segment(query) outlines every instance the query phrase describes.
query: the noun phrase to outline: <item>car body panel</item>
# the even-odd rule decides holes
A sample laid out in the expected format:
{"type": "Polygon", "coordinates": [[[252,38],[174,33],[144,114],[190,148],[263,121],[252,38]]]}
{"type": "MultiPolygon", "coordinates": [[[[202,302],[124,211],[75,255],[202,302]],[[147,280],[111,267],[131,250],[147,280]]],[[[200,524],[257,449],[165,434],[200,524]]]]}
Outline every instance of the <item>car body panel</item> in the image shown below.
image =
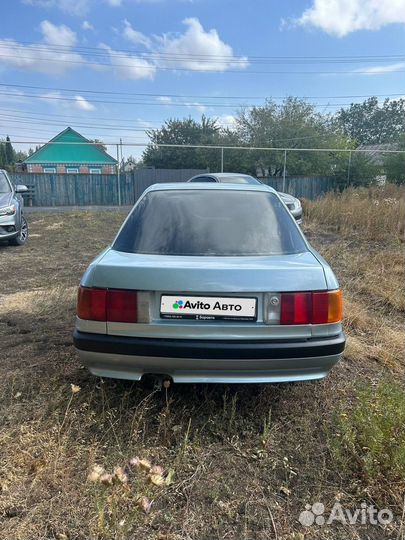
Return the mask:
{"type": "Polygon", "coordinates": [[[0,193],[0,208],[2,208],[13,205],[17,206],[15,214],[0,216],[0,240],[10,240],[17,237],[21,228],[24,202],[22,196],[16,192],[15,188],[11,182],[6,171],[1,169],[0,170],[0,174],[5,176],[10,188],[9,193],[0,193]],[[13,231],[8,231],[9,227],[13,227],[13,231]]]}
{"type": "Polygon", "coordinates": [[[227,361],[219,362],[215,359],[211,361],[197,361],[193,357],[181,359],[175,358],[149,357],[122,355],[84,351],[80,351],[81,360],[88,368],[92,374],[101,377],[105,377],[139,381],[146,374],[153,374],[167,376],[177,383],[270,383],[291,382],[322,379],[327,375],[332,368],[340,359],[342,355],[318,356],[312,358],[269,360],[237,362],[234,358],[227,361]]]}
{"type": "MultiPolygon", "coordinates": [[[[295,342],[297,350],[305,349],[318,339],[322,350],[337,339],[344,345],[341,322],[328,324],[283,325],[269,322],[265,316],[266,302],[270,294],[294,292],[335,290],[339,287],[331,268],[308,243],[293,217],[288,212],[290,225],[295,227],[304,240],[307,251],[285,255],[232,257],[153,255],[118,251],[109,246],[90,264],[81,281],[82,287],[137,290],[142,297],[142,314],[136,323],[76,320],[75,342],[82,360],[95,375],[137,380],[147,373],[164,374],[179,382],[273,382],[315,379],[324,377],[341,356],[341,350],[302,356],[298,352],[294,358],[278,357],[273,348],[279,346],[281,350],[295,342]],[[253,297],[257,299],[257,321],[175,319],[164,319],[160,313],[161,296],[168,294],[186,296],[228,297],[253,297]],[[123,340],[126,344],[125,352],[107,349],[108,340],[123,340]],[[93,342],[101,341],[97,350],[86,349],[82,336],[94,336],[93,342]],[[139,347],[140,339],[152,343],[152,351],[147,354],[139,347]],[[241,349],[250,351],[241,359],[241,349]],[[160,354],[153,354],[153,347],[157,348],[160,354]],[[175,354],[182,350],[180,358],[175,354]],[[263,350],[269,350],[269,357],[263,350]]],[[[144,192],[189,189],[276,192],[273,188],[261,184],[181,183],[152,185],[144,192]]]]}
{"type": "Polygon", "coordinates": [[[156,284],[159,284],[159,290],[170,292],[181,292],[186,282],[188,292],[223,293],[233,293],[247,291],[252,292],[308,290],[325,290],[327,286],[323,267],[311,252],[280,256],[258,257],[192,257],[149,255],[126,253],[109,249],[82,280],[83,286],[147,290],[156,290],[156,284]],[[250,272],[254,272],[255,280],[251,279],[250,272]]]}

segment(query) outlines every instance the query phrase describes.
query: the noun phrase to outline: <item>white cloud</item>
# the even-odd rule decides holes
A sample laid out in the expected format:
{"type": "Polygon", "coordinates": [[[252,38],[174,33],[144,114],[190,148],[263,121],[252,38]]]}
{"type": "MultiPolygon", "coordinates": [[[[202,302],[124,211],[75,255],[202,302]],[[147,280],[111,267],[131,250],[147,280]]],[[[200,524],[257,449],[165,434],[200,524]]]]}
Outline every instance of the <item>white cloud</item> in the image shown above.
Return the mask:
{"type": "Polygon", "coordinates": [[[99,46],[104,49],[108,53],[110,62],[113,69],[117,76],[122,79],[129,79],[133,80],[146,79],[153,79],[156,72],[156,66],[141,57],[134,55],[119,53],[115,51],[104,43],[99,46]]]}
{"type": "Polygon", "coordinates": [[[64,25],[57,26],[47,20],[45,20],[40,23],[40,28],[43,35],[43,41],[51,45],[57,45],[67,47],[72,47],[77,43],[76,33],[68,27],[64,25]]]}
{"type": "Polygon", "coordinates": [[[82,96],[80,95],[76,95],[73,97],[65,95],[59,91],[51,91],[41,94],[41,99],[54,107],[65,109],[77,109],[83,111],[90,112],[96,110],[96,107],[82,96]],[[69,99],[64,99],[65,97],[69,97],[69,99]]]}
{"type": "Polygon", "coordinates": [[[161,103],[167,104],[171,104],[172,102],[172,98],[168,96],[159,96],[158,98],[157,96],[157,101],[159,101],[161,103]]]}
{"type": "Polygon", "coordinates": [[[218,116],[217,119],[218,122],[222,127],[231,129],[235,127],[236,127],[236,117],[232,115],[229,115],[226,114],[218,116]]]}
{"type": "Polygon", "coordinates": [[[82,29],[85,30],[94,30],[94,26],[89,22],[90,21],[84,20],[81,26],[82,29]]]}
{"type": "Polygon", "coordinates": [[[75,95],[75,106],[79,109],[86,111],[92,111],[96,110],[96,108],[93,104],[88,101],[83,97],[79,95],[75,95]]]}
{"type": "Polygon", "coordinates": [[[0,66],[7,68],[23,69],[47,74],[60,75],[72,69],[77,68],[79,64],[75,64],[75,62],[80,62],[84,59],[78,54],[68,49],[76,44],[76,34],[68,27],[64,25],[57,26],[45,20],[39,25],[43,36],[42,42],[31,45],[26,45],[19,43],[12,39],[0,39],[1,52],[0,61],[0,66]],[[67,51],[55,53],[54,46],[65,46],[67,51]]]}
{"type": "Polygon", "coordinates": [[[89,10],[90,4],[90,0],[23,0],[24,4],[46,8],[58,8],[62,11],[71,15],[84,16],[89,10]]]}
{"type": "Polygon", "coordinates": [[[188,102],[184,104],[187,108],[198,110],[197,111],[202,113],[206,111],[207,107],[202,104],[198,102],[188,102]]]}
{"type": "Polygon", "coordinates": [[[61,97],[63,97],[60,91],[50,91],[45,93],[41,94],[41,99],[52,105],[56,105],[59,101],[62,105],[66,105],[67,102],[60,100],[61,97]]]}
{"type": "Polygon", "coordinates": [[[316,27],[332,35],[342,37],[352,32],[360,30],[377,30],[386,25],[393,23],[401,23],[405,22],[405,8],[403,0],[313,0],[313,5],[304,11],[300,18],[295,21],[298,25],[316,27]]]}
{"type": "Polygon", "coordinates": [[[107,4],[108,4],[113,7],[118,7],[122,5],[122,0],[106,0],[107,4]]]}
{"type": "MultiPolygon", "coordinates": [[[[106,44],[99,44],[100,49],[104,50],[107,62],[119,78],[134,80],[154,78],[158,68],[173,69],[188,69],[201,72],[224,71],[231,69],[245,69],[248,65],[247,57],[235,57],[231,46],[222,41],[215,29],[205,30],[197,18],[190,18],[183,21],[187,28],[182,34],[165,34],[161,36],[146,36],[133,28],[129,20],[124,20],[123,34],[128,40],[146,47],[153,53],[151,59],[141,54],[132,54],[114,50],[106,44]]],[[[88,61],[73,49],[78,41],[75,31],[63,24],[57,26],[46,19],[39,24],[43,37],[37,44],[25,45],[12,39],[0,39],[2,54],[0,58],[0,68],[13,68],[55,75],[59,75],[82,66],[97,71],[105,71],[111,68],[103,64],[106,60],[98,62],[88,61]],[[64,52],[55,51],[55,47],[65,47],[64,52]]],[[[82,29],[93,29],[93,26],[85,19],[82,23],[82,29]]],[[[206,110],[200,103],[187,104],[201,111],[206,110]]]]}
{"type": "Polygon", "coordinates": [[[188,18],[183,21],[187,28],[185,32],[181,34],[165,34],[161,37],[157,38],[159,43],[157,51],[164,54],[159,61],[159,64],[175,69],[180,67],[200,71],[225,71],[229,69],[245,69],[248,65],[248,59],[245,57],[235,57],[231,46],[222,41],[219,36],[217,30],[213,29],[205,31],[198,18],[188,18]],[[175,59],[166,58],[166,55],[174,55],[175,59]],[[193,58],[193,55],[201,58],[193,58]]]}
{"type": "Polygon", "coordinates": [[[374,75],[390,73],[394,72],[403,71],[404,73],[405,65],[404,61],[399,63],[397,63],[386,65],[380,65],[363,68],[358,68],[352,71],[354,73],[359,73],[366,75],[374,75]]]}
{"type": "Polygon", "coordinates": [[[204,105],[198,102],[183,102],[173,101],[173,100],[170,96],[166,96],[162,95],[157,97],[156,100],[157,101],[163,104],[168,105],[176,105],[180,104],[187,108],[197,110],[197,111],[202,113],[206,111],[207,107],[204,105]]]}
{"type": "Polygon", "coordinates": [[[139,44],[143,45],[148,48],[151,46],[151,40],[146,36],[142,33],[134,29],[129,21],[126,19],[122,22],[124,23],[123,36],[125,38],[129,41],[135,44],[139,44]]]}

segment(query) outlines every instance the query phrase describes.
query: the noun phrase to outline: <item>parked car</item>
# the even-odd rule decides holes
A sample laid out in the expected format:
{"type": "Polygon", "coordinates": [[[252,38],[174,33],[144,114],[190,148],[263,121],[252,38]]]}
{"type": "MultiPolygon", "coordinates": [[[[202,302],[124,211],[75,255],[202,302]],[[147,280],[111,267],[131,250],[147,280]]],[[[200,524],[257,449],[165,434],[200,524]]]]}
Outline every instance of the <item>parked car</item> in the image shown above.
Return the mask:
{"type": "MultiPolygon", "coordinates": [[[[234,173],[203,173],[193,177],[187,182],[199,182],[197,183],[205,182],[233,183],[242,184],[263,184],[259,180],[249,175],[234,173]]],[[[302,218],[303,212],[301,203],[298,198],[286,193],[278,192],[278,194],[296,220],[298,224],[302,224],[302,218]]]]}
{"type": "Polygon", "coordinates": [[[28,236],[28,224],[23,212],[23,199],[21,194],[27,191],[26,185],[18,185],[14,187],[9,178],[6,171],[0,169],[0,241],[7,240],[10,245],[15,245],[20,246],[26,243],[28,236]]]}
{"type": "Polygon", "coordinates": [[[345,337],[342,331],[342,295],[337,281],[330,267],[310,245],[273,189],[260,184],[190,183],[155,184],[145,191],[128,216],[115,239],[87,268],[79,288],[74,342],[82,362],[97,376],[138,380],[148,374],[169,378],[176,382],[281,382],[324,378],[344,351],[345,337]]]}

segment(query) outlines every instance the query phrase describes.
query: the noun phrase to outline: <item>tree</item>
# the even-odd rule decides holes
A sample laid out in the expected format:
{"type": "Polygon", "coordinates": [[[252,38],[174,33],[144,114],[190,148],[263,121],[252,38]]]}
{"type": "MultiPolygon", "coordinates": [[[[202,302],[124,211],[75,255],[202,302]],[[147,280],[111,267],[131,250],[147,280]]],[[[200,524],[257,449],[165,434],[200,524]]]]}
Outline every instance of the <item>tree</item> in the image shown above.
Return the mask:
{"type": "Polygon", "coordinates": [[[316,111],[313,105],[299,99],[291,97],[285,100],[282,104],[278,104],[271,100],[267,100],[265,105],[240,112],[237,117],[237,131],[243,144],[256,147],[280,148],[282,150],[259,150],[251,152],[250,169],[262,169],[263,174],[268,172],[269,176],[282,177],[284,170],[284,153],[283,148],[294,148],[287,154],[286,175],[331,175],[336,167],[337,154],[325,152],[308,152],[303,149],[310,148],[347,148],[350,142],[337,131],[331,124],[329,116],[324,116],[316,111]]]}
{"type": "Polygon", "coordinates": [[[7,167],[6,159],[5,144],[3,141],[0,141],[0,168],[4,168],[3,169],[7,167]]]}
{"type": "Polygon", "coordinates": [[[90,139],[89,142],[94,143],[99,143],[95,146],[102,150],[106,152],[107,150],[107,146],[100,140],[96,138],[97,139],[90,139]]]}
{"type": "Polygon", "coordinates": [[[15,151],[14,158],[15,156],[15,163],[23,161],[28,157],[28,155],[25,151],[19,150],[20,151],[15,151]]]}
{"type": "Polygon", "coordinates": [[[158,144],[204,145],[219,145],[221,141],[221,129],[216,120],[208,118],[203,115],[200,122],[195,121],[191,117],[182,120],[176,119],[170,119],[159,129],[147,131],[150,142],[143,154],[143,161],[145,165],[160,168],[198,168],[203,169],[218,170],[220,166],[220,151],[215,149],[182,148],[158,147],[158,144]]]}
{"type": "Polygon", "coordinates": [[[11,143],[9,136],[6,137],[5,148],[5,155],[6,165],[10,166],[11,168],[14,164],[15,160],[14,150],[11,143]]]}
{"type": "Polygon", "coordinates": [[[348,108],[342,109],[335,115],[334,122],[337,127],[347,136],[357,141],[358,144],[378,144],[398,141],[400,137],[405,131],[405,99],[393,100],[385,99],[381,106],[377,97],[370,97],[362,103],[351,104],[348,108]]]}
{"type": "MultiPolygon", "coordinates": [[[[398,184],[405,184],[405,154],[399,154],[391,153],[385,155],[384,162],[384,168],[386,176],[388,181],[398,184]]],[[[397,147],[398,150],[405,150],[405,136],[403,134],[397,147]]]]}

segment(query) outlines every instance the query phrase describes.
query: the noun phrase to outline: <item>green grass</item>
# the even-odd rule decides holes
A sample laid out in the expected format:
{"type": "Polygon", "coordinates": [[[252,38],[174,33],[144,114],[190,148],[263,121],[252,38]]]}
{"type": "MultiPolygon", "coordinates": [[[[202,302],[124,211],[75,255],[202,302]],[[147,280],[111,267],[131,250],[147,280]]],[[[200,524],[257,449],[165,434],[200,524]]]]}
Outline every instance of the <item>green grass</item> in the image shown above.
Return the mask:
{"type": "MultiPolygon", "coordinates": [[[[329,429],[328,434],[329,445],[333,458],[343,474],[350,478],[358,477],[363,484],[373,488],[375,497],[380,496],[384,500],[387,491],[395,491],[394,486],[398,486],[402,483],[405,476],[405,397],[403,386],[393,381],[382,381],[376,386],[369,384],[363,384],[356,387],[352,405],[346,403],[340,405],[333,419],[333,429],[329,429]]],[[[398,490],[398,500],[402,495],[398,490]]]]}

